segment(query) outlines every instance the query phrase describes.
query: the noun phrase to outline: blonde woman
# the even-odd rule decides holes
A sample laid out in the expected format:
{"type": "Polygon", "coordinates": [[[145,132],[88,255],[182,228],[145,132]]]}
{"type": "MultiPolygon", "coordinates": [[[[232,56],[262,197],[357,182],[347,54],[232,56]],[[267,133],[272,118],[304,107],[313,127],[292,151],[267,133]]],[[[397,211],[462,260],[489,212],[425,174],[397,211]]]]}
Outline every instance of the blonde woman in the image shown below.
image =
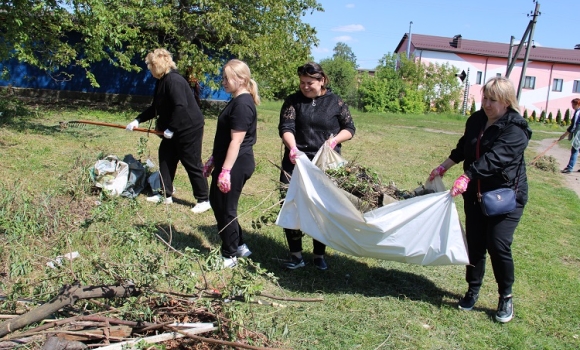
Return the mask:
{"type": "Polygon", "coordinates": [[[210,202],[213,209],[219,233],[222,240],[221,250],[224,267],[229,268],[234,267],[237,263],[237,258],[250,256],[251,252],[244,241],[243,231],[237,220],[237,211],[239,199],[244,185],[254,172],[255,166],[253,147],[257,139],[257,116],[256,105],[260,105],[260,99],[256,82],[252,79],[250,70],[246,63],[237,59],[233,59],[226,63],[222,71],[222,84],[226,92],[230,93],[232,98],[220,114],[218,118],[212,153],[204,167],[204,174],[207,178],[211,173],[212,178],[210,186],[210,202]]]}
{"type": "Polygon", "coordinates": [[[495,318],[499,322],[509,322],[513,317],[512,286],[514,282],[514,265],[511,249],[514,233],[522,215],[528,199],[528,187],[524,157],[524,153],[532,133],[526,121],[519,113],[515,90],[511,81],[502,77],[494,77],[482,87],[482,109],[474,113],[467,119],[463,136],[459,140],[455,149],[451,151],[449,158],[431,172],[430,178],[441,176],[451,167],[462,161],[464,173],[454,183],[450,192],[452,196],[463,195],[465,216],[465,226],[470,264],[466,268],[466,280],[468,284],[468,290],[464,297],[459,300],[458,307],[463,310],[471,310],[477,301],[485,272],[486,254],[489,254],[498,288],[499,300],[495,318]],[[478,198],[478,192],[482,193],[499,188],[511,188],[516,191],[516,207],[512,212],[496,216],[484,216],[478,198]]]}
{"type": "Polygon", "coordinates": [[[159,159],[159,167],[162,183],[161,192],[146,199],[151,202],[162,202],[169,204],[173,202],[172,197],[174,189],[173,182],[176,172],[178,163],[181,162],[187,172],[197,204],[190,210],[195,213],[200,213],[212,209],[208,200],[208,189],[207,180],[203,175],[203,165],[201,157],[203,132],[204,132],[204,118],[193,92],[186,79],[177,72],[177,68],[170,53],[165,49],[155,49],[146,56],[145,62],[152,75],[157,79],[154,94],[153,103],[132,122],[126,126],[127,130],[131,130],[143,122],[156,118],[156,130],[163,131],[163,139],[160,144],[158,153],[159,159]]]}

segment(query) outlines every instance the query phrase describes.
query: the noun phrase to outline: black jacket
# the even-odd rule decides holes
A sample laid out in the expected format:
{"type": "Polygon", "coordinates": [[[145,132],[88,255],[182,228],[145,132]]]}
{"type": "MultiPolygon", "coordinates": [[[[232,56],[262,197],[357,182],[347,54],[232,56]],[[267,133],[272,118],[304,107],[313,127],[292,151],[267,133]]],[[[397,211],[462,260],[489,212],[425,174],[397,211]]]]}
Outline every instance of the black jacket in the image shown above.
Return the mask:
{"type": "MultiPolygon", "coordinates": [[[[291,132],[295,137],[297,148],[304,153],[311,159],[325,142],[332,135],[336,136],[340,131],[346,129],[354,136],[355,132],[355,128],[353,120],[347,105],[339,96],[328,90],[325,94],[315,99],[307,98],[299,91],[287,97],[281,109],[279,128],[279,132],[280,138],[286,132],[291,132]]],[[[335,150],[340,153],[341,145],[337,145],[335,150]]],[[[288,157],[289,150],[286,147],[285,157],[288,157]]]]}
{"type": "Polygon", "coordinates": [[[522,204],[527,203],[528,193],[528,188],[524,153],[532,134],[527,122],[519,113],[510,109],[507,113],[484,131],[480,141],[479,160],[476,154],[477,139],[487,123],[488,118],[483,110],[478,111],[471,115],[466,122],[464,134],[460,139],[455,149],[451,151],[449,158],[456,163],[463,161],[463,168],[465,173],[471,180],[464,195],[469,197],[476,196],[478,189],[478,179],[481,183],[481,192],[507,187],[515,189],[517,183],[517,200],[522,204]]]}
{"type": "Polygon", "coordinates": [[[150,120],[158,116],[156,123],[156,130],[164,132],[167,128],[174,133],[174,137],[183,136],[204,127],[204,117],[196,101],[192,90],[187,81],[176,71],[172,70],[159,79],[156,83],[153,104],[135,118],[141,123],[150,120]]]}

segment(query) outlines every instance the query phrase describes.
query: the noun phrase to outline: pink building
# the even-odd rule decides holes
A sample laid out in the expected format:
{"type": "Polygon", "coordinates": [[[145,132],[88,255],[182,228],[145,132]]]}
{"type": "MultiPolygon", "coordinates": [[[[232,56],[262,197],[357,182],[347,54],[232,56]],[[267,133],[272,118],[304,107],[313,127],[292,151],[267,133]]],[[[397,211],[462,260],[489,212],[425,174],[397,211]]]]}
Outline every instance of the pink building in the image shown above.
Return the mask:
{"type": "MultiPolygon", "coordinates": [[[[560,49],[531,46],[529,53],[529,58],[519,100],[522,114],[526,108],[529,114],[535,110],[538,116],[543,111],[552,112],[554,119],[559,108],[564,116],[565,110],[571,108],[570,101],[574,98],[580,98],[580,44],[574,49],[560,49]]],[[[447,63],[458,68],[460,72],[469,72],[468,78],[469,90],[468,109],[474,100],[478,109],[481,105],[481,87],[489,79],[496,76],[505,76],[508,65],[508,60],[510,49],[510,44],[470,40],[463,39],[460,34],[451,38],[417,34],[411,34],[410,52],[422,63],[427,64],[431,63],[443,64],[447,63]]],[[[518,90],[526,50],[525,46],[520,53],[509,77],[518,90]]],[[[408,43],[408,34],[404,34],[394,53],[406,54],[408,43]]],[[[512,56],[516,53],[517,45],[512,47],[512,56]]]]}

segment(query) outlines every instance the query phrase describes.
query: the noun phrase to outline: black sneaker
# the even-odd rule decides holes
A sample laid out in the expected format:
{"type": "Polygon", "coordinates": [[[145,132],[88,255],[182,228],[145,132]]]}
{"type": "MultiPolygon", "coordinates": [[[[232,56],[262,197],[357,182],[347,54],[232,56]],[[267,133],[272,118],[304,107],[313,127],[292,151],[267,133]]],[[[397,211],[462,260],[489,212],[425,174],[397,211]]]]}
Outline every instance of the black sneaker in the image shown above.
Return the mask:
{"type": "Polygon", "coordinates": [[[284,265],[286,268],[294,270],[295,269],[300,268],[305,266],[305,262],[304,262],[303,258],[299,258],[291,254],[290,261],[285,262],[284,265]]]}
{"type": "Polygon", "coordinates": [[[328,268],[328,267],[323,256],[318,258],[314,258],[313,261],[314,265],[320,270],[327,270],[328,268]]]}
{"type": "Polygon", "coordinates": [[[478,299],[478,293],[475,293],[471,291],[468,291],[463,298],[460,299],[458,303],[458,307],[459,309],[469,311],[470,309],[471,311],[478,299]]]}
{"type": "Polygon", "coordinates": [[[562,170],[561,173],[569,173],[573,170],[566,168],[562,170]]]}
{"type": "Polygon", "coordinates": [[[499,299],[497,311],[495,315],[495,320],[502,323],[506,323],[512,320],[514,315],[513,307],[513,303],[512,296],[510,295],[506,297],[500,297],[499,299]]]}

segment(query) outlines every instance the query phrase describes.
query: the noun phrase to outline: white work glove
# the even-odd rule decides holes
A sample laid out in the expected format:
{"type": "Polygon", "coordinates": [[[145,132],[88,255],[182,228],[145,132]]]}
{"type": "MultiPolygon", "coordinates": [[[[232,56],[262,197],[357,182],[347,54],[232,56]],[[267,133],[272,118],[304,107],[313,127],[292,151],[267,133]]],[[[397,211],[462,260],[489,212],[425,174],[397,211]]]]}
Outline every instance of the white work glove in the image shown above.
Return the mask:
{"type": "Polygon", "coordinates": [[[139,123],[137,120],[134,120],[126,126],[126,130],[128,131],[132,131],[134,128],[138,127],[139,123]]]}
{"type": "Polygon", "coordinates": [[[166,129],[163,134],[164,137],[168,139],[171,139],[172,138],[174,133],[168,129],[166,129]]]}

